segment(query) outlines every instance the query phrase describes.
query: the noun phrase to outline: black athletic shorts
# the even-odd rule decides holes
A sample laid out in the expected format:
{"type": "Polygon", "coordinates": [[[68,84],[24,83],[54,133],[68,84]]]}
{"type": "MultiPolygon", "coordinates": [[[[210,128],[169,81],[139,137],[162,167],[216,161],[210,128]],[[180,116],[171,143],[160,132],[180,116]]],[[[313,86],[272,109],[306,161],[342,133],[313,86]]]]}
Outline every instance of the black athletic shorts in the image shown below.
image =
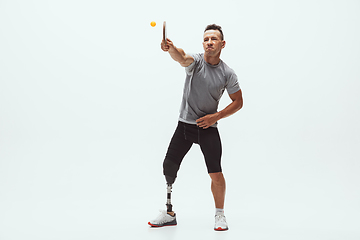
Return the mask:
{"type": "Polygon", "coordinates": [[[176,164],[180,166],[181,163],[184,157],[190,149],[193,143],[199,144],[202,152],[204,156],[208,172],[209,173],[222,172],[221,163],[222,148],[220,136],[217,127],[210,127],[206,129],[201,128],[194,124],[190,124],[184,123],[179,121],[178,125],[172,138],[168,148],[167,154],[165,159],[171,161],[176,164]]]}

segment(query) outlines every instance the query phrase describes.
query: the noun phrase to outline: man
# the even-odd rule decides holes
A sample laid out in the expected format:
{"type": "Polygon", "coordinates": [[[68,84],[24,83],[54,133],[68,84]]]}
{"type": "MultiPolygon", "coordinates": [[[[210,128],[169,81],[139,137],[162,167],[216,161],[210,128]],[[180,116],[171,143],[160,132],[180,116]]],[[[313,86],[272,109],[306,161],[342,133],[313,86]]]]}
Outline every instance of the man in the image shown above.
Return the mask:
{"type": "Polygon", "coordinates": [[[186,77],[178,125],[172,138],[163,164],[163,169],[168,187],[167,211],[163,211],[155,220],[149,222],[148,224],[154,227],[158,227],[176,225],[176,216],[172,209],[170,198],[172,186],[175,180],[182,160],[191,147],[193,143],[199,144],[204,157],[209,175],[212,181],[211,186],[216,208],[215,212],[215,230],[228,230],[228,226],[224,215],[225,181],[221,167],[221,142],[217,127],[217,122],[221,119],[229,116],[241,109],[243,104],[242,95],[235,72],[224,63],[220,58],[221,51],[225,47],[225,43],[222,30],[220,26],[213,24],[207,26],[204,32],[203,39],[203,43],[204,53],[198,54],[186,54],[183,49],[176,47],[170,39],[163,40],[161,44],[161,49],[169,54],[175,61],[179,62],[181,66],[185,67],[186,77]],[[226,89],[232,101],[224,110],[217,111],[219,101],[225,89],[226,89]]]}

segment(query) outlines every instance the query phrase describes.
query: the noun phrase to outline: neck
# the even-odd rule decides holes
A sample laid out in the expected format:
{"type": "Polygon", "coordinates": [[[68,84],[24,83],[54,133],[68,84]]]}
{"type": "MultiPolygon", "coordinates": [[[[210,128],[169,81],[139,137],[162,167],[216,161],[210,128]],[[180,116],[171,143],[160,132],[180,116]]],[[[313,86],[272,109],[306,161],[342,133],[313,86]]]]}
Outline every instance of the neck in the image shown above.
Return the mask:
{"type": "Polygon", "coordinates": [[[208,63],[212,65],[216,65],[219,64],[220,60],[220,55],[214,56],[208,56],[205,52],[204,56],[204,60],[208,63]]]}

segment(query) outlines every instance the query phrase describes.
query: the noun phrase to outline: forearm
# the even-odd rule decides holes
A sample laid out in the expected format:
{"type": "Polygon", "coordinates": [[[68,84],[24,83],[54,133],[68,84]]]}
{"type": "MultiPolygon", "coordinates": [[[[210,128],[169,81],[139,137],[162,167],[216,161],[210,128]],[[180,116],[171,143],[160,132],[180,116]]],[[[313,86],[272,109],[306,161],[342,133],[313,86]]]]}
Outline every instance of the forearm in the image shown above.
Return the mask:
{"type": "Polygon", "coordinates": [[[235,113],[241,109],[243,105],[242,99],[240,100],[234,101],[227,106],[227,107],[220,111],[216,113],[218,120],[225,118],[235,113]]]}
{"type": "Polygon", "coordinates": [[[225,118],[233,114],[242,108],[242,99],[234,101],[233,102],[229,104],[226,108],[221,111],[217,112],[213,114],[209,114],[196,120],[198,126],[205,129],[211,126],[221,119],[224,118],[225,118]]]}
{"type": "Polygon", "coordinates": [[[175,47],[173,43],[170,39],[167,39],[165,44],[164,40],[162,41],[161,46],[162,50],[169,53],[170,55],[173,59],[174,60],[180,63],[181,66],[186,67],[190,65],[194,60],[192,56],[186,54],[184,50],[180,48],[175,47]]]}
{"type": "Polygon", "coordinates": [[[213,114],[209,114],[196,120],[197,125],[200,127],[205,129],[211,126],[221,119],[229,116],[233,114],[242,108],[243,105],[242,94],[240,89],[237,93],[230,95],[230,96],[233,101],[224,109],[220,111],[213,114]]]}
{"type": "Polygon", "coordinates": [[[169,52],[170,55],[173,59],[181,64],[183,64],[186,60],[186,54],[183,49],[175,47],[176,46],[174,46],[170,48],[168,52],[169,52]]]}

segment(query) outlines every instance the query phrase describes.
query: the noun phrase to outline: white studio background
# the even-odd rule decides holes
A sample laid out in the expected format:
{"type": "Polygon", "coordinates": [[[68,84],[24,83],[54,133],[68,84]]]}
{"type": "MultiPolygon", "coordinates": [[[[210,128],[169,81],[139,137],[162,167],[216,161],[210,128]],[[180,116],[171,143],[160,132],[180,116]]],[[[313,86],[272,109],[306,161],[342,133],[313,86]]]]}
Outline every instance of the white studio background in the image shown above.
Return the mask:
{"type": "MultiPolygon", "coordinates": [[[[0,0],[0,240],[38,239],[178,239],[203,237],[210,239],[360,239],[360,191],[359,187],[360,105],[358,94],[360,87],[360,1],[327,1],[187,1],[90,1],[78,0],[48,1],[0,0]],[[155,217],[159,208],[165,208],[166,193],[162,163],[169,141],[176,126],[185,74],[183,68],[160,50],[161,26],[165,19],[168,25],[168,37],[187,52],[201,52],[202,31],[208,23],[222,24],[227,44],[221,58],[237,72],[244,97],[244,106],[241,111],[219,123],[223,144],[223,168],[227,183],[226,214],[230,228],[229,232],[219,233],[212,230],[214,209],[209,180],[199,148],[195,145],[184,160],[173,193],[173,203],[178,215],[178,227],[150,229],[146,222],[155,217]],[[158,22],[155,28],[150,27],[151,20],[158,22]]],[[[225,107],[230,101],[225,92],[220,108],[225,107]]]]}

